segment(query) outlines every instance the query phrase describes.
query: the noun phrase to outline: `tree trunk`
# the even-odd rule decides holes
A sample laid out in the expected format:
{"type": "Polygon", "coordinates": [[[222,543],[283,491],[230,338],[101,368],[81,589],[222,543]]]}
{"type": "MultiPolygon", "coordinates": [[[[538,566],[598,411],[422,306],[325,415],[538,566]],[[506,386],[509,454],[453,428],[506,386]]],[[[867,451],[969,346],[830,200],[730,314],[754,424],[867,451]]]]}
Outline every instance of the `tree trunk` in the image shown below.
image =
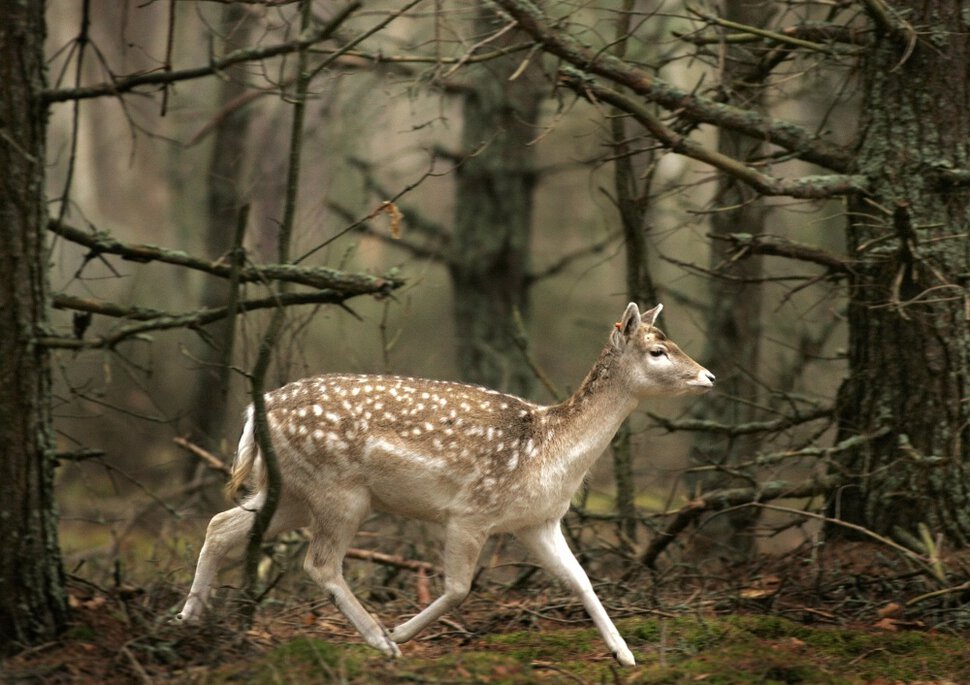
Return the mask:
{"type": "Polygon", "coordinates": [[[39,96],[45,86],[45,64],[43,48],[45,34],[44,3],[4,1],[0,3],[0,129],[0,273],[0,411],[0,538],[3,548],[0,558],[0,651],[8,652],[24,645],[52,638],[64,627],[68,616],[57,534],[57,518],[53,495],[53,452],[51,406],[51,371],[48,351],[32,342],[48,325],[49,296],[47,279],[46,206],[44,194],[46,109],[39,96]]]}
{"type": "MultiPolygon", "coordinates": [[[[242,106],[223,118],[215,128],[207,181],[207,223],[205,235],[206,256],[211,259],[228,259],[232,250],[242,207],[246,202],[242,190],[246,165],[245,154],[250,118],[250,107],[242,106]]],[[[202,365],[201,373],[205,380],[196,384],[190,412],[199,443],[208,449],[227,451],[226,414],[236,317],[230,316],[206,328],[206,343],[197,354],[202,365]]],[[[223,11],[221,34],[227,37],[226,52],[245,46],[250,42],[251,13],[239,5],[228,5],[223,11]]],[[[226,78],[219,82],[216,109],[227,108],[246,92],[246,69],[240,64],[226,70],[226,78]]],[[[201,297],[202,307],[225,307],[230,298],[232,285],[229,280],[209,278],[204,281],[201,297]]]]}
{"type": "Polygon", "coordinates": [[[849,376],[840,389],[838,403],[839,439],[882,432],[864,448],[846,453],[836,470],[851,477],[850,484],[835,493],[830,503],[830,514],[882,533],[914,532],[920,522],[958,545],[970,542],[970,305],[967,288],[970,277],[970,196],[965,179],[970,162],[970,33],[952,28],[968,26],[958,0],[900,1],[891,14],[920,29],[909,55],[906,35],[880,34],[863,65],[863,103],[857,171],[872,178],[873,192],[850,203],[847,242],[854,269],[849,294],[849,376]]]}
{"type": "MultiPolygon", "coordinates": [[[[651,307],[658,303],[658,297],[649,266],[647,236],[648,228],[647,217],[655,166],[655,155],[653,151],[646,153],[641,163],[647,171],[639,175],[634,164],[634,151],[630,149],[626,120],[617,109],[610,123],[611,141],[614,157],[614,178],[615,200],[623,233],[626,262],[625,276],[628,301],[637,302],[640,306],[651,307]]],[[[628,418],[623,423],[611,442],[617,511],[621,544],[626,547],[636,542],[638,523],[636,505],[636,482],[633,464],[634,455],[630,423],[628,418]]],[[[616,19],[614,54],[622,59],[626,56],[635,1],[624,0],[616,19]]]]}
{"type": "MultiPolygon", "coordinates": [[[[760,356],[762,291],[758,284],[743,283],[744,279],[757,279],[762,273],[760,257],[733,261],[729,259],[730,243],[713,239],[710,266],[732,280],[712,279],[708,281],[708,304],[704,324],[708,343],[703,355],[704,364],[718,375],[718,393],[698,400],[694,414],[699,418],[725,424],[745,423],[752,420],[758,388],[751,374],[756,371],[760,356]]],[[[721,174],[711,216],[712,236],[741,232],[757,235],[764,231],[765,206],[755,191],[732,176],[721,174]]],[[[751,530],[758,511],[748,508],[714,516],[704,522],[694,540],[694,556],[708,554],[739,560],[749,557],[754,548],[751,530]]],[[[756,71],[760,55],[744,44],[727,44],[721,83],[727,103],[763,112],[763,88],[756,71]]],[[[757,449],[757,436],[730,437],[715,433],[697,433],[690,450],[691,465],[730,464],[740,457],[750,457],[757,449]]],[[[724,5],[724,18],[750,26],[766,26],[772,14],[772,1],[727,0],[724,5]]],[[[718,151],[744,162],[764,155],[764,142],[737,132],[721,129],[718,134],[718,151]]],[[[689,475],[686,482],[692,492],[739,486],[739,481],[722,473],[715,472],[704,476],[689,475]]]]}
{"type": "MultiPolygon", "coordinates": [[[[543,91],[530,67],[510,82],[509,78],[522,61],[520,54],[489,61],[475,68],[468,94],[464,96],[462,145],[465,152],[478,151],[459,167],[457,177],[454,252],[451,273],[459,348],[459,370],[464,380],[528,396],[535,380],[515,342],[519,332],[514,318],[517,309],[527,321],[529,309],[527,281],[535,174],[533,148],[528,144],[537,134],[535,127],[543,91]]],[[[503,25],[493,11],[483,6],[476,21],[477,33],[483,36],[498,30],[503,25]]],[[[497,48],[521,35],[511,31],[490,44],[497,48]]]]}

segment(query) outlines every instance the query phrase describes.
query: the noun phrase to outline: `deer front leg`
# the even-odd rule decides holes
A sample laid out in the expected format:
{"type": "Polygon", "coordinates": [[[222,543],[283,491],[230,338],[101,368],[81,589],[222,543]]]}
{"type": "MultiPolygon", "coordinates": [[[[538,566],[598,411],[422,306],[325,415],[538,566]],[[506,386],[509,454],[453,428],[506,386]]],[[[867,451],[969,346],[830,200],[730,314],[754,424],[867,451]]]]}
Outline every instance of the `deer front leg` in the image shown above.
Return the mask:
{"type": "Polygon", "coordinates": [[[470,589],[479,555],[485,539],[480,530],[467,530],[458,524],[449,524],[446,534],[444,555],[445,593],[419,613],[391,631],[391,638],[398,643],[403,643],[413,638],[417,633],[460,604],[467,595],[470,589]]]}
{"type": "Polygon", "coordinates": [[[615,627],[595,593],[587,575],[571,551],[562,533],[560,521],[557,519],[516,531],[515,535],[520,541],[537,559],[542,566],[562,581],[579,597],[610,650],[619,663],[624,666],[635,666],[635,660],[633,655],[615,627]]]}

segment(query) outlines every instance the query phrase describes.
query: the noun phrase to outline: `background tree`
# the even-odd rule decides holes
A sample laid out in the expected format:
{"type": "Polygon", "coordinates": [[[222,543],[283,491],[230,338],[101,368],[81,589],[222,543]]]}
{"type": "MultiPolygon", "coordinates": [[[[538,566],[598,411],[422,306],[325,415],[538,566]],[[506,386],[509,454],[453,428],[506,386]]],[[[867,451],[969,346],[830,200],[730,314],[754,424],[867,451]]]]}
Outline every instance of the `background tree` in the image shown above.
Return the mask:
{"type": "MultiPolygon", "coordinates": [[[[471,67],[462,103],[462,153],[466,156],[456,171],[455,219],[450,270],[453,287],[453,306],[459,345],[458,358],[461,377],[468,381],[502,389],[521,396],[529,396],[535,379],[516,341],[524,334],[520,329],[530,314],[529,281],[534,189],[536,182],[535,155],[531,141],[538,136],[537,122],[540,105],[545,96],[539,72],[515,53],[471,67]]],[[[474,21],[475,37],[495,48],[508,47],[523,38],[492,9],[481,3],[474,21]]]]}
{"type": "Polygon", "coordinates": [[[970,269],[970,87],[970,35],[962,5],[951,0],[939,0],[926,4],[898,2],[891,9],[872,5],[873,43],[863,54],[861,69],[862,101],[857,145],[851,169],[866,178],[865,192],[850,195],[845,247],[851,257],[848,299],[849,373],[838,395],[839,438],[878,433],[880,438],[847,452],[839,459],[838,470],[850,476],[850,484],[833,494],[830,513],[884,533],[901,530],[915,535],[918,523],[960,545],[970,539],[970,520],[965,516],[970,459],[970,303],[967,286],[970,269]]]}
{"type": "MultiPolygon", "coordinates": [[[[733,260],[729,235],[740,231],[756,237],[763,234],[767,207],[756,191],[732,175],[721,172],[711,211],[711,246],[710,267],[715,276],[710,279],[703,325],[709,334],[703,358],[705,366],[718,369],[718,394],[700,399],[696,406],[696,417],[727,425],[746,424],[756,418],[759,390],[758,379],[761,344],[761,257],[753,256],[743,260],[733,260]]],[[[765,111],[764,79],[767,75],[762,51],[745,43],[728,43],[722,46],[720,97],[725,102],[761,113],[765,111]]],[[[758,512],[749,508],[717,516],[703,523],[691,552],[737,559],[748,559],[756,549],[751,529],[758,512]]],[[[722,466],[729,470],[734,462],[754,454],[758,447],[758,434],[735,436],[728,433],[696,432],[689,457],[693,466],[722,466]]],[[[734,130],[718,129],[718,152],[749,164],[765,157],[764,142],[734,130]]],[[[769,23],[775,3],[727,0],[724,4],[724,19],[760,29],[769,23]]],[[[688,473],[688,485],[694,493],[742,484],[723,470],[688,473]]]]}
{"type": "MultiPolygon", "coordinates": [[[[839,398],[839,445],[854,438],[853,446],[840,451],[835,474],[853,485],[826,491],[833,497],[832,512],[885,534],[902,529],[913,536],[918,522],[960,544],[966,537],[962,517],[964,472],[968,462],[966,382],[970,371],[964,276],[967,271],[967,186],[965,118],[961,105],[967,98],[967,36],[934,19],[949,16],[957,23],[958,3],[942,0],[918,12],[906,5],[890,11],[881,3],[867,3],[874,41],[862,50],[863,87],[858,145],[844,148],[783,120],[686,92],[632,64],[586,47],[566,29],[523,0],[498,0],[544,48],[583,72],[566,71],[566,84],[631,112],[660,143],[735,176],[764,195],[811,199],[847,196],[847,256],[744,234],[732,236],[740,257],[756,254],[778,254],[823,265],[831,271],[851,275],[847,298],[850,345],[848,374],[839,398]],[[783,154],[826,168],[830,174],[780,177],[679,134],[643,106],[651,101],[687,120],[761,137],[783,154]],[[612,84],[630,87],[638,98],[626,98],[611,88],[612,84]],[[925,75],[943,73],[948,76],[940,81],[925,75]],[[943,117],[923,127],[938,112],[943,117]]],[[[846,18],[834,14],[822,35],[826,40],[853,41],[846,18]]],[[[799,26],[771,32],[769,38],[783,44],[782,55],[790,53],[788,35],[813,35],[814,26],[799,26]]],[[[757,30],[715,17],[704,17],[710,23],[761,36],[757,30]]],[[[823,47],[809,42],[810,49],[824,52],[823,47]]]]}

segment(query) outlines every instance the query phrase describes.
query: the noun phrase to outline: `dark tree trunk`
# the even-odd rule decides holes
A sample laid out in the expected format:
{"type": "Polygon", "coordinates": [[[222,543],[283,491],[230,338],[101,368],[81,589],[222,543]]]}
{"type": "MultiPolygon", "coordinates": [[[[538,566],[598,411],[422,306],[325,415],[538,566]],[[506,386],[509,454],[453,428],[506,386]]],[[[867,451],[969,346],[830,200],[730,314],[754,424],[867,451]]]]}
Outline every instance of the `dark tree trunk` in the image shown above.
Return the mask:
{"type": "MultiPolygon", "coordinates": [[[[515,340],[519,333],[514,318],[517,309],[526,320],[529,312],[528,275],[534,181],[534,152],[529,142],[537,136],[536,123],[543,90],[530,66],[513,81],[508,80],[522,61],[521,54],[486,62],[475,68],[468,94],[464,97],[462,146],[465,152],[479,151],[460,166],[457,176],[454,253],[451,270],[455,316],[459,338],[459,370],[463,379],[527,396],[533,385],[533,377],[515,340]]],[[[479,34],[486,35],[504,26],[491,9],[483,7],[475,24],[479,34]]],[[[491,43],[495,48],[520,35],[513,31],[491,43]]]]}
{"type": "Polygon", "coordinates": [[[914,530],[920,522],[958,544],[970,543],[970,310],[967,287],[970,276],[970,189],[947,170],[970,168],[970,34],[966,30],[966,13],[957,0],[901,1],[894,4],[892,16],[906,17],[907,25],[920,27],[910,55],[905,36],[879,35],[863,66],[863,110],[857,169],[872,179],[873,191],[868,198],[856,198],[849,206],[848,247],[854,270],[849,297],[849,376],[840,389],[838,407],[840,440],[857,434],[877,436],[865,448],[846,453],[836,468],[853,480],[833,495],[830,514],[885,534],[914,530]]]}
{"type": "MultiPolygon", "coordinates": [[[[245,152],[249,129],[250,107],[242,106],[223,118],[215,129],[208,174],[207,221],[205,236],[206,257],[213,259],[230,259],[242,207],[246,202],[242,190],[246,167],[245,152]]],[[[199,442],[208,449],[226,451],[226,415],[236,318],[230,316],[206,328],[206,344],[198,354],[202,367],[203,380],[196,385],[190,413],[199,442]]],[[[227,36],[226,52],[246,46],[249,42],[251,14],[240,5],[228,5],[223,11],[221,34],[227,36]]],[[[226,70],[226,78],[219,82],[216,106],[220,109],[229,107],[246,92],[245,82],[246,70],[241,64],[226,70]]],[[[204,281],[200,304],[205,307],[225,307],[230,298],[230,280],[210,278],[204,281]]]]}
{"type": "Polygon", "coordinates": [[[45,236],[46,208],[44,193],[46,109],[39,96],[45,86],[44,36],[44,3],[0,1],[0,167],[0,315],[0,416],[0,545],[0,651],[9,652],[24,645],[50,639],[63,628],[68,617],[57,534],[57,518],[53,496],[53,452],[51,410],[51,372],[48,352],[33,340],[47,328],[49,300],[45,236]]]}
{"type": "MultiPolygon", "coordinates": [[[[647,168],[647,173],[639,173],[634,164],[634,152],[629,144],[628,127],[621,112],[616,111],[616,115],[610,120],[611,144],[613,148],[615,200],[623,233],[626,262],[626,287],[628,300],[636,302],[642,307],[654,307],[659,301],[649,266],[647,237],[649,201],[655,166],[655,154],[650,151],[640,163],[647,168]]],[[[611,442],[616,498],[616,506],[622,543],[630,548],[637,540],[636,482],[633,464],[634,454],[630,424],[628,420],[623,423],[611,442]]],[[[614,54],[621,58],[626,56],[635,1],[624,0],[617,18],[614,54]]]]}
{"type": "MultiPolygon", "coordinates": [[[[712,240],[711,266],[731,280],[710,279],[705,324],[708,344],[703,355],[704,364],[717,375],[718,393],[698,400],[694,414],[700,418],[731,425],[751,421],[758,388],[751,375],[757,368],[760,356],[762,294],[759,285],[742,282],[761,276],[761,260],[757,257],[733,261],[729,259],[730,245],[727,241],[712,240]]],[[[712,236],[740,232],[758,235],[764,231],[765,206],[753,189],[731,176],[721,174],[711,217],[712,236]]],[[[751,527],[757,514],[755,509],[742,509],[708,519],[695,537],[695,554],[708,554],[737,559],[747,558],[753,550],[751,527]]],[[[758,82],[757,67],[759,55],[743,44],[727,44],[721,84],[727,101],[734,105],[758,111],[763,111],[763,86],[758,82]]],[[[756,450],[756,438],[745,436],[732,438],[716,433],[698,433],[694,439],[690,454],[691,465],[730,464],[739,456],[750,457],[756,450]]],[[[747,25],[766,26],[772,14],[772,2],[767,1],[730,0],[724,4],[724,18],[747,25]]],[[[764,143],[734,131],[720,129],[718,141],[718,151],[737,159],[750,160],[764,155],[764,143]]],[[[688,477],[688,487],[695,492],[739,485],[736,480],[719,472],[709,475],[688,477]]]]}

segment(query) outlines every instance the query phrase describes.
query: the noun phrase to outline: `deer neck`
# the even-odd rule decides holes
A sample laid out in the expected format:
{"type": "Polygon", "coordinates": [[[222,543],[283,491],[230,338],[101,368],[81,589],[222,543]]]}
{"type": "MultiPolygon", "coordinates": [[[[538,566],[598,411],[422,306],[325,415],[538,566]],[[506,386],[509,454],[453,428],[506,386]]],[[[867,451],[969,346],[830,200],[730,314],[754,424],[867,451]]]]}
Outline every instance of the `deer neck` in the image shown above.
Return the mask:
{"type": "Polygon", "coordinates": [[[614,374],[617,354],[611,346],[607,346],[578,389],[565,402],[546,408],[546,422],[548,442],[547,465],[560,472],[567,481],[576,481],[576,487],[597,458],[607,447],[622,423],[638,405],[637,400],[614,374]]]}

